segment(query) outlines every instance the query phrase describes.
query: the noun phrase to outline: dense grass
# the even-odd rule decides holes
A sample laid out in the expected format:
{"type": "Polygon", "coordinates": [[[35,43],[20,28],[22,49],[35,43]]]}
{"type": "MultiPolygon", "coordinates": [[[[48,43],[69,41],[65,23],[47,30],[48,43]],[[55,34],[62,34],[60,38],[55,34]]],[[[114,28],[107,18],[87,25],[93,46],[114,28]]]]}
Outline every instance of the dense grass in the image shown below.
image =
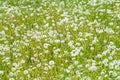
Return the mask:
{"type": "Polygon", "coordinates": [[[96,0],[96,3],[92,0],[18,0],[1,0],[0,3],[0,80],[120,80],[120,4],[120,0],[96,0]]]}

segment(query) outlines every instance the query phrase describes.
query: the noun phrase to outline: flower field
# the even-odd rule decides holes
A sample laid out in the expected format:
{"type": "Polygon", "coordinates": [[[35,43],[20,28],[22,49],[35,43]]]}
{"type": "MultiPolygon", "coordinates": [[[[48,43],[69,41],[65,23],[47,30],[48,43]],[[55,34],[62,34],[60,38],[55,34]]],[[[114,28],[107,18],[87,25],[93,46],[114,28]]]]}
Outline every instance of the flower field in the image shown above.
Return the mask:
{"type": "Polygon", "coordinates": [[[0,0],[0,80],[120,80],[120,0],[0,0]]]}

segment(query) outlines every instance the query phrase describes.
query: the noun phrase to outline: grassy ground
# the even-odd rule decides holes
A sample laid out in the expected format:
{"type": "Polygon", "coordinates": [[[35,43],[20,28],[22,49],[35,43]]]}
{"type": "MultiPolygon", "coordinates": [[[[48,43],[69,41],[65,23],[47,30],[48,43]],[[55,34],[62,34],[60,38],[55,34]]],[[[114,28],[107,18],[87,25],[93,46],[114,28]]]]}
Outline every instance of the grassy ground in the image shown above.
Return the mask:
{"type": "Polygon", "coordinates": [[[0,3],[0,80],[120,80],[120,0],[1,0],[0,3]]]}

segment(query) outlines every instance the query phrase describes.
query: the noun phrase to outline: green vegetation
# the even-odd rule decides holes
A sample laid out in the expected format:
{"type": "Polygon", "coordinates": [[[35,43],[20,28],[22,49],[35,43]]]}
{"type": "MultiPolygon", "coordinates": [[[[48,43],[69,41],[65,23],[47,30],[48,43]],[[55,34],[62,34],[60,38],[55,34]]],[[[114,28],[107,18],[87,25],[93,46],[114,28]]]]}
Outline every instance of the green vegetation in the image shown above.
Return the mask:
{"type": "Polygon", "coordinates": [[[120,0],[0,0],[0,80],[120,80],[120,0]]]}

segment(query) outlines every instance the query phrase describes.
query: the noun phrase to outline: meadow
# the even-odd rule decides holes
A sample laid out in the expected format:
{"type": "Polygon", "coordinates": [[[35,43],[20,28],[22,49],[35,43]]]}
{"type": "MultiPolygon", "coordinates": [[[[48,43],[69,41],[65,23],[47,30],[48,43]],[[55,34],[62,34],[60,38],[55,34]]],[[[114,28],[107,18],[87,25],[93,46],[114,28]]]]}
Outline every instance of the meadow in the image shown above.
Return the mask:
{"type": "Polygon", "coordinates": [[[0,0],[0,80],[120,80],[120,0],[0,0]]]}

